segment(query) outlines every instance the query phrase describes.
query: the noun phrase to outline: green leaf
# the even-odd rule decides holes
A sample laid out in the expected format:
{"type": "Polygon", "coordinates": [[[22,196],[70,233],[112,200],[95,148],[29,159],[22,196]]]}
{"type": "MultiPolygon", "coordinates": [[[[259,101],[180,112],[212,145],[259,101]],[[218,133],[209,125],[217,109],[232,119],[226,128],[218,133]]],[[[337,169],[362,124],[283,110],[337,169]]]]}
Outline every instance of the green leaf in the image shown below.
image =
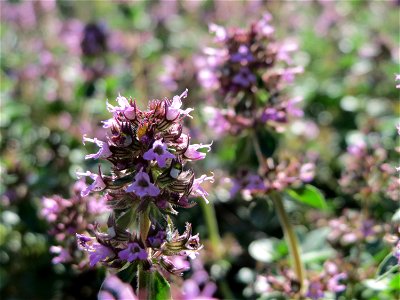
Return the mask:
{"type": "Polygon", "coordinates": [[[171,299],[170,290],[170,286],[167,280],[158,272],[156,272],[154,276],[154,279],[152,287],[152,294],[155,297],[151,297],[151,299],[162,300],[171,299]]]}
{"type": "Polygon", "coordinates": [[[137,263],[135,262],[133,263],[128,263],[123,266],[118,272],[117,275],[122,281],[130,284],[136,275],[137,265],[137,263]]]}
{"type": "Polygon", "coordinates": [[[285,242],[275,238],[267,238],[263,239],[260,239],[252,242],[249,246],[249,252],[252,257],[257,260],[265,263],[269,263],[277,260],[285,256],[288,252],[287,246],[286,246],[285,242]]]}
{"type": "Polygon", "coordinates": [[[398,261],[396,257],[391,253],[389,253],[383,260],[378,267],[376,276],[380,279],[386,276],[396,270],[397,270],[397,265],[398,261]]]}
{"type": "Polygon", "coordinates": [[[400,222],[400,207],[399,210],[398,208],[392,217],[392,222],[400,222]]]}
{"type": "Polygon", "coordinates": [[[171,299],[170,286],[167,280],[157,271],[152,272],[150,271],[142,271],[142,272],[146,277],[147,284],[148,290],[147,289],[148,295],[148,299],[161,300],[166,300],[171,299]]]}
{"type": "Polygon", "coordinates": [[[303,187],[299,189],[290,189],[286,190],[287,194],[291,197],[290,198],[304,204],[306,204],[314,208],[324,210],[328,207],[327,206],[325,199],[320,190],[315,187],[311,185],[308,184],[303,187]]]}
{"type": "Polygon", "coordinates": [[[392,277],[389,283],[390,290],[391,288],[394,291],[400,291],[400,274],[396,274],[396,275],[392,277]]]}

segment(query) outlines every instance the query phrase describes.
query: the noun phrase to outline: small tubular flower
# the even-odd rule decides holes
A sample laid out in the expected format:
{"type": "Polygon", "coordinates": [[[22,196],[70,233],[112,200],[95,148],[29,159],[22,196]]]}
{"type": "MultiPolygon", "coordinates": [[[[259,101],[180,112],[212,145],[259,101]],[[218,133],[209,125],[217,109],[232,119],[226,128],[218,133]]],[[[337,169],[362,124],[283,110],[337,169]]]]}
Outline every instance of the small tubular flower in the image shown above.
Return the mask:
{"type": "Polygon", "coordinates": [[[160,140],[156,140],[153,144],[152,148],[148,150],[148,151],[144,153],[143,158],[147,160],[156,160],[158,164],[159,167],[164,168],[166,165],[166,160],[175,158],[175,155],[171,154],[168,150],[166,144],[165,144],[160,140]]]}
{"type": "Polygon", "coordinates": [[[101,148],[99,150],[98,152],[94,154],[90,154],[85,156],[85,159],[92,159],[107,158],[111,156],[113,154],[112,153],[109,148],[108,143],[104,142],[101,141],[96,138],[93,139],[89,138],[87,138],[84,134],[83,139],[83,144],[88,141],[94,143],[101,148]]]}
{"type": "Polygon", "coordinates": [[[135,243],[132,243],[128,244],[127,248],[123,250],[118,253],[119,258],[131,262],[135,260],[143,260],[147,259],[148,255],[145,249],[141,248],[138,243],[133,242],[135,243]]]}
{"type": "Polygon", "coordinates": [[[142,168],[136,175],[133,183],[126,188],[126,192],[133,192],[140,197],[149,196],[157,196],[160,192],[159,188],[154,185],[154,184],[150,182],[150,179],[148,174],[142,171],[142,168]]]}

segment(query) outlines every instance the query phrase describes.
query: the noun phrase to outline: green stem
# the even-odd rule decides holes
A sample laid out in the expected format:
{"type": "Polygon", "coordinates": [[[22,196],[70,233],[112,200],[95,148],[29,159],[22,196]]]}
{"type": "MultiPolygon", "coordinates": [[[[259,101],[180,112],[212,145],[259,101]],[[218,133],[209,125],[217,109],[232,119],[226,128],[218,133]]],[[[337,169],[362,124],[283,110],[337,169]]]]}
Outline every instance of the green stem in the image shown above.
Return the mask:
{"type": "Polygon", "coordinates": [[[210,241],[213,249],[215,251],[217,258],[220,258],[221,254],[221,248],[223,244],[220,237],[219,232],[214,205],[211,202],[207,204],[203,201],[202,200],[201,205],[205,219],[210,241]]]}
{"type": "MultiPolygon", "coordinates": [[[[293,229],[286,211],[284,207],[282,198],[280,194],[276,192],[272,192],[270,195],[273,201],[276,208],[281,225],[283,229],[284,235],[288,245],[290,255],[292,259],[293,266],[295,273],[300,285],[300,289],[302,288],[304,283],[305,271],[304,266],[301,259],[300,253],[300,249],[298,241],[293,229]]],[[[266,161],[262,153],[260,145],[257,137],[254,131],[253,133],[253,141],[255,152],[262,169],[262,172],[265,172],[268,168],[266,161]]],[[[261,174],[262,177],[265,174],[261,174]]]]}
{"type": "Polygon", "coordinates": [[[285,238],[287,242],[295,273],[300,284],[300,287],[302,287],[304,282],[304,268],[303,264],[301,260],[299,243],[295,234],[292,226],[283,204],[282,198],[280,194],[273,191],[270,195],[275,205],[281,225],[283,228],[285,238]]]}

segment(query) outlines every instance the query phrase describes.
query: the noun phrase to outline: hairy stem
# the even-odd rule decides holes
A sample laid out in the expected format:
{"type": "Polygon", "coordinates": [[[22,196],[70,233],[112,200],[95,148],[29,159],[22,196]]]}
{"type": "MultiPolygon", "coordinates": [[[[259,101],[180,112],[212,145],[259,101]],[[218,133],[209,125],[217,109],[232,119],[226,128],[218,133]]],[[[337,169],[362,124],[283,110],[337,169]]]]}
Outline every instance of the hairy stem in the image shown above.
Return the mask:
{"type": "Polygon", "coordinates": [[[280,194],[273,191],[270,195],[273,201],[277,211],[280,222],[284,232],[284,235],[288,245],[290,255],[292,259],[293,267],[297,278],[300,284],[300,287],[302,287],[304,282],[304,268],[303,264],[301,260],[300,249],[298,241],[293,229],[293,227],[290,222],[289,218],[284,207],[282,198],[280,194]]]}

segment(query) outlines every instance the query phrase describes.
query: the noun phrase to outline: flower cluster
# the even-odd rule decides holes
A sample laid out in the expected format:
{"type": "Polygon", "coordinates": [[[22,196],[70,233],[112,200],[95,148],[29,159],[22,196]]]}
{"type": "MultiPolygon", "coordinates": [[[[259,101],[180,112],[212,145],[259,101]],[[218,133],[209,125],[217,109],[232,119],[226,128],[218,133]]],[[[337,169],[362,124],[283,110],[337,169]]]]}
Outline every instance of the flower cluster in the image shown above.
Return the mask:
{"type": "Polygon", "coordinates": [[[215,34],[215,40],[220,48],[208,48],[204,50],[206,56],[195,61],[199,70],[198,78],[203,87],[208,90],[218,91],[225,100],[227,107],[223,109],[214,110],[213,123],[222,125],[217,129],[222,133],[231,133],[236,134],[242,130],[260,124],[266,124],[278,131],[282,131],[289,118],[302,116],[303,112],[297,106],[300,98],[289,99],[281,96],[282,89],[288,84],[293,82],[295,75],[302,72],[302,67],[291,67],[292,61],[290,53],[296,50],[297,46],[292,43],[278,43],[274,37],[274,29],[270,24],[271,16],[267,13],[262,19],[252,24],[248,30],[233,28],[226,29],[214,24],[210,25],[210,31],[215,34]]]}
{"type": "Polygon", "coordinates": [[[273,191],[282,191],[287,188],[298,187],[313,180],[315,172],[315,163],[311,161],[305,162],[293,157],[286,159],[281,159],[277,164],[272,157],[266,160],[266,167],[260,175],[244,170],[233,180],[233,186],[231,190],[231,196],[235,195],[240,191],[245,195],[251,195],[259,193],[264,194],[273,191]]]}
{"type": "Polygon", "coordinates": [[[332,261],[326,261],[322,272],[310,271],[309,278],[307,281],[307,288],[303,291],[299,290],[299,285],[293,273],[287,269],[282,269],[279,273],[279,275],[259,275],[256,281],[255,288],[257,293],[265,293],[278,292],[291,299],[298,298],[303,298],[316,300],[320,299],[324,299],[330,294],[330,299],[334,294],[342,292],[347,288],[344,282],[348,277],[346,273],[340,272],[337,264],[332,261]]]}
{"type": "Polygon", "coordinates": [[[330,243],[336,248],[349,247],[362,243],[377,241],[384,233],[384,227],[378,225],[371,219],[366,218],[358,211],[346,209],[343,212],[341,216],[335,219],[330,220],[328,224],[331,230],[327,238],[330,243]]]}
{"type": "Polygon", "coordinates": [[[198,235],[192,235],[191,225],[187,222],[184,234],[179,234],[168,215],[177,213],[174,207],[188,208],[196,204],[189,201],[189,197],[201,197],[207,202],[207,192],[200,185],[206,181],[213,182],[213,176],[203,175],[196,179],[192,169],[185,169],[186,162],[204,159],[212,144],[190,144],[190,136],[183,133],[182,120],[189,115],[192,109],[181,110],[182,99],[187,97],[187,90],[179,96],[175,96],[171,99],[149,101],[148,110],[140,110],[134,101],[121,96],[116,97],[118,106],[107,104],[108,110],[113,114],[112,118],[103,122],[103,127],[111,130],[106,141],[84,137],[82,141],[95,143],[100,148],[96,153],[87,155],[85,159],[104,159],[111,163],[111,175],[104,175],[99,167],[99,173],[81,172],[77,175],[91,177],[93,182],[82,191],[82,196],[87,196],[90,192],[103,191],[108,206],[113,209],[108,221],[108,232],[102,232],[98,227],[94,232],[95,237],[84,235],[76,235],[80,248],[88,252],[92,266],[99,262],[114,268],[120,268],[128,264],[140,262],[146,270],[154,265],[175,274],[180,274],[183,270],[176,267],[169,257],[180,255],[194,257],[201,247],[198,235]]]}
{"type": "Polygon", "coordinates": [[[196,82],[195,76],[196,72],[193,65],[186,60],[185,58],[178,54],[174,56],[167,56],[163,57],[163,70],[162,74],[158,78],[160,82],[166,89],[170,91],[174,91],[182,87],[190,87],[193,82],[196,82]]]}
{"type": "Polygon", "coordinates": [[[348,147],[347,154],[345,158],[345,168],[339,181],[339,183],[345,193],[354,194],[356,198],[363,199],[369,199],[379,197],[383,191],[384,196],[395,201],[400,200],[400,179],[396,175],[396,171],[395,167],[388,163],[388,153],[383,147],[378,144],[370,146],[365,142],[361,141],[348,147]]]}
{"type": "MultiPolygon", "coordinates": [[[[82,197],[81,193],[85,188],[85,182],[79,181],[74,185],[71,198],[65,199],[57,194],[50,197],[43,197],[42,200],[41,216],[48,222],[51,227],[49,234],[54,236],[59,245],[50,247],[50,251],[56,255],[53,259],[53,263],[67,263],[72,262],[77,263],[80,257],[76,251],[77,247],[74,237],[76,233],[82,232],[91,229],[91,223],[108,211],[103,198],[94,196],[86,197],[82,197]]],[[[84,266],[86,263],[80,263],[80,266],[84,266]]]]}

